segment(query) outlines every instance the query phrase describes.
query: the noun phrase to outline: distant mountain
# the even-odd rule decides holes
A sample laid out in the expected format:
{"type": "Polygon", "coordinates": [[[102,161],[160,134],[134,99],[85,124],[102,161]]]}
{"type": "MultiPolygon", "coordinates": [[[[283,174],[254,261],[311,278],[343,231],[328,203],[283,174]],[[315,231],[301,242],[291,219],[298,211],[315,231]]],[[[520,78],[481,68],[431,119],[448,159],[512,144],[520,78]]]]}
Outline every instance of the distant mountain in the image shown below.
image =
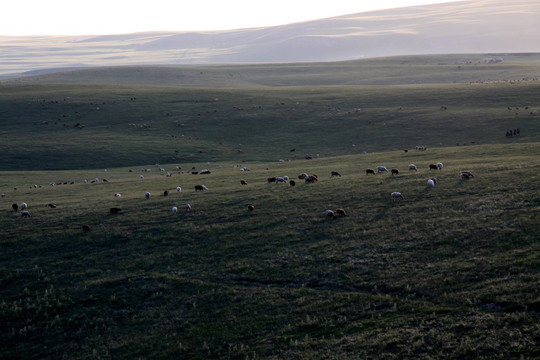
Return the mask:
{"type": "Polygon", "coordinates": [[[409,7],[361,13],[280,26],[215,32],[158,32],[97,36],[13,37],[0,36],[0,76],[11,76],[29,71],[46,71],[57,68],[154,64],[202,64],[310,62],[336,61],[372,57],[419,54],[480,53],[507,53],[540,52],[540,2],[536,0],[472,0],[432,5],[409,7]]]}

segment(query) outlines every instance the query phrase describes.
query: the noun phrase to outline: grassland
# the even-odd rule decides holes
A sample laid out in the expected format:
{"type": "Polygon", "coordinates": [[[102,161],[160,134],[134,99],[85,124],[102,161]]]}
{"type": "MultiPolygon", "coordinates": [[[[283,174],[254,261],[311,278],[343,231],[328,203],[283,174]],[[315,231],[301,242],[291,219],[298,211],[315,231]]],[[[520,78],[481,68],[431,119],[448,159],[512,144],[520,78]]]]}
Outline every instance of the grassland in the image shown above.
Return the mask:
{"type": "Polygon", "coordinates": [[[540,148],[537,116],[539,83],[535,80],[505,81],[506,74],[489,73],[490,82],[369,86],[365,85],[241,87],[236,88],[93,84],[2,84],[0,88],[0,194],[0,340],[0,359],[466,359],[540,359],[540,259],[540,148]],[[366,175],[364,170],[380,165],[401,170],[400,175],[366,175]],[[267,184],[267,177],[288,175],[298,184],[267,184]],[[22,218],[10,205],[28,202],[31,218],[22,218]],[[295,179],[302,172],[319,174],[319,181],[311,185],[295,179]],[[345,208],[348,217],[326,218],[325,209],[345,208]],[[476,176],[468,181],[458,177],[461,170],[471,170],[476,176]],[[520,127],[521,135],[506,139],[505,130],[520,127]],[[445,165],[441,171],[428,170],[428,164],[440,161],[445,165]],[[392,201],[392,191],[402,191],[405,200],[392,201]],[[191,174],[192,169],[211,169],[211,175],[191,174]],[[429,188],[425,181],[436,175],[437,187],[429,188]],[[205,184],[209,191],[194,192],[196,184],[205,184]],[[418,173],[406,170],[409,163],[418,165],[418,173]],[[120,214],[109,214],[111,206],[123,209],[120,214]],[[427,151],[414,151],[414,145],[427,145],[427,151]],[[92,231],[84,234],[81,224],[90,224],[92,231]],[[332,169],[340,172],[342,177],[330,177],[332,169]],[[172,205],[179,207],[179,214],[171,214],[172,205]],[[189,202],[192,212],[182,211],[189,202]],[[83,182],[99,177],[98,183],[83,182]]]}
{"type": "Polygon", "coordinates": [[[133,166],[148,163],[239,161],[273,161],[310,155],[333,156],[406,149],[419,145],[432,147],[538,141],[540,115],[531,113],[540,109],[537,95],[540,91],[540,63],[537,56],[516,56],[513,64],[466,64],[464,55],[458,58],[468,70],[458,70],[455,62],[441,64],[442,58],[412,57],[340,64],[331,64],[324,72],[322,64],[257,66],[221,67],[207,68],[202,72],[208,87],[190,86],[190,81],[172,86],[144,86],[149,79],[175,79],[179,70],[195,76],[203,69],[146,69],[124,68],[114,69],[89,70],[92,79],[110,80],[109,84],[84,84],[89,78],[84,70],[51,76],[50,81],[63,81],[71,75],[71,83],[49,83],[38,79],[26,84],[6,83],[0,84],[1,142],[0,170],[76,169],[133,166]],[[220,82],[231,71],[244,77],[246,83],[240,86],[234,81],[220,82]],[[472,83],[454,82],[461,71],[465,74],[475,73],[476,81],[472,83]],[[365,75],[368,80],[386,85],[355,85],[355,80],[365,75]],[[505,138],[506,130],[522,129],[520,137],[505,138]],[[342,80],[356,71],[357,75],[347,84],[342,80]],[[418,79],[419,83],[411,84],[411,79],[418,79]],[[320,77],[326,80],[309,82],[320,77]],[[126,84],[110,85],[118,81],[126,84]]]}
{"type": "MultiPolygon", "coordinates": [[[[233,162],[212,166],[210,175],[183,174],[172,165],[162,165],[174,175],[166,178],[153,164],[140,180],[140,171],[129,172],[127,168],[88,171],[0,173],[6,198],[2,198],[2,358],[130,358],[291,358],[364,358],[531,359],[539,357],[539,274],[540,198],[538,194],[540,147],[536,144],[459,147],[406,153],[400,151],[278,163],[246,163],[250,171],[242,172],[233,162]],[[320,181],[314,184],[267,184],[267,176],[294,175],[300,172],[319,173],[320,181]],[[399,176],[384,174],[365,176],[363,169],[380,164],[403,169],[399,176]],[[32,217],[25,220],[8,207],[13,202],[27,201],[32,217]],[[329,220],[323,211],[343,207],[350,216],[329,220]],[[477,176],[468,182],[457,176],[464,169],[472,169],[477,176]],[[444,162],[443,171],[428,171],[428,163],[439,160],[444,162]],[[83,184],[83,178],[107,177],[108,183],[83,184]],[[406,200],[392,202],[389,193],[401,190],[406,200]],[[434,189],[427,188],[426,178],[436,175],[439,181],[434,189]],[[203,182],[210,191],[195,193],[193,186],[203,182]],[[411,161],[419,166],[418,173],[404,170],[411,161]],[[109,215],[109,207],[122,207],[122,214],[109,215]],[[83,234],[82,223],[89,224],[94,231],[83,234]],[[330,178],[330,170],[339,170],[343,176],[330,178]],[[192,204],[192,213],[181,211],[186,203],[192,204]],[[180,207],[179,215],[170,214],[172,205],[180,207]],[[153,193],[148,201],[144,199],[144,191],[153,193]],[[172,192],[167,198],[161,194],[166,188],[172,192]],[[248,203],[256,206],[252,213],[246,209],[248,203]],[[76,184],[47,185],[62,181],[76,184]],[[240,186],[241,177],[249,184],[240,186]]],[[[198,169],[208,165],[192,163],[198,169]]]]}

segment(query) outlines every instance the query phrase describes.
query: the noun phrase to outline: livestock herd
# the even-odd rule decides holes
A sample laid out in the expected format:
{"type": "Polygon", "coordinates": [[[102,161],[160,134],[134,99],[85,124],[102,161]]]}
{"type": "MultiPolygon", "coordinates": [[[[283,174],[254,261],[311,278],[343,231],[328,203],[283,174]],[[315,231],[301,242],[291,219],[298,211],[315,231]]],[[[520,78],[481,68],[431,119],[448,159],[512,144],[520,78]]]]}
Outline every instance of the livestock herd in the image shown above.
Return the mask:
{"type": "MultiPolygon", "coordinates": [[[[389,173],[393,176],[398,176],[400,173],[398,169],[393,168],[389,171],[386,167],[381,165],[376,167],[377,172],[371,168],[365,169],[365,174],[369,176],[384,173],[389,173]]],[[[273,176],[266,178],[268,184],[273,183],[278,184],[289,183],[290,186],[295,186],[296,182],[287,176],[273,176]]],[[[27,203],[23,202],[19,205],[15,203],[12,204],[12,210],[16,212],[20,210],[21,217],[29,218],[30,214],[27,203]]],[[[298,175],[298,180],[303,180],[307,184],[316,183],[319,179],[319,175],[313,174],[302,173],[298,175]]],[[[335,210],[326,209],[325,213],[328,218],[347,217],[345,209],[339,208],[335,210]]],[[[475,177],[470,171],[461,171],[459,175],[462,180],[469,180],[475,177]]],[[[389,195],[393,201],[406,199],[401,192],[395,191],[389,195]]],[[[441,171],[444,165],[440,162],[428,165],[429,170],[441,171]]],[[[427,185],[432,188],[437,185],[437,177],[430,177],[427,181],[427,185]]],[[[209,190],[205,185],[200,184],[194,186],[194,192],[205,191],[209,190]]],[[[333,169],[330,173],[330,177],[342,177],[341,173],[333,169]]],[[[110,214],[118,214],[123,210],[113,206],[110,210],[110,214]]],[[[418,172],[418,167],[414,164],[408,164],[408,170],[418,172]]],[[[85,223],[82,227],[84,232],[89,232],[93,229],[85,223]]],[[[191,204],[185,204],[185,212],[191,212],[191,204]]],[[[146,200],[150,199],[151,193],[147,191],[143,194],[146,200]]],[[[255,210],[254,204],[249,204],[247,208],[250,212],[255,210]]],[[[174,216],[178,211],[178,207],[173,206],[171,211],[174,216]]],[[[247,180],[241,179],[239,183],[243,186],[248,185],[247,180]]],[[[178,193],[182,193],[182,188],[178,185],[176,189],[178,193]]],[[[98,178],[91,180],[90,183],[95,183],[100,182],[98,178]]],[[[113,197],[120,198],[121,193],[114,193],[113,197]]],[[[161,195],[166,196],[170,193],[166,189],[161,195]]],[[[56,208],[56,204],[47,204],[51,208],[56,208]]],[[[241,171],[247,171],[247,168],[242,168],[241,171]]],[[[2,199],[7,195],[1,194],[2,199]]],[[[109,182],[103,178],[102,182],[109,182]]],[[[83,183],[89,183],[85,179],[83,183]]],[[[34,188],[42,187],[34,185],[34,188]]],[[[52,187],[56,183],[51,183],[52,187]]]]}

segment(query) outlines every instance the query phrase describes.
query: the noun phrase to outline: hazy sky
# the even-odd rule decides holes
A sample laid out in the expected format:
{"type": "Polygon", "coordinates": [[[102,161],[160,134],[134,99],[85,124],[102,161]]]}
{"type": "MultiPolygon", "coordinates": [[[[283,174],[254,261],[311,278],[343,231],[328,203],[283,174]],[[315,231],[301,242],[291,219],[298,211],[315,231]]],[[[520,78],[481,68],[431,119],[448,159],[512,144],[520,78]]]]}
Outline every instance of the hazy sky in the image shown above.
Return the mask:
{"type": "Polygon", "coordinates": [[[2,2],[0,16],[0,35],[81,35],[116,34],[149,31],[179,31],[222,30],[279,25],[380,9],[448,2],[448,0],[336,0],[325,1],[311,0],[151,0],[144,1],[121,0],[11,0],[2,2]]]}

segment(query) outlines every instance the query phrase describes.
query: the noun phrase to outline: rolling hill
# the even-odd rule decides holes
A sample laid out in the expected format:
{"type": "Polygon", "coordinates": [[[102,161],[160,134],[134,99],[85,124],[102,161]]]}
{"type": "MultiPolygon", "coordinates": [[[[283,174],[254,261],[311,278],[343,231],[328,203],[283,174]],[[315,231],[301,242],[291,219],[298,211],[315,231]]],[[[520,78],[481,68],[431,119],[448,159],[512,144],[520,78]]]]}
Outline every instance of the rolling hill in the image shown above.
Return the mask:
{"type": "Polygon", "coordinates": [[[198,64],[316,62],[339,61],[364,58],[418,54],[487,53],[509,53],[540,52],[540,46],[537,40],[540,33],[540,3],[534,0],[521,0],[509,2],[502,0],[452,2],[426,6],[409,7],[363,13],[273,27],[242,29],[232,31],[204,32],[156,32],[99,36],[15,37],[0,36],[0,76],[10,77],[26,73],[41,73],[59,69],[101,66],[175,64],[179,65],[198,64]]]}
{"type": "Polygon", "coordinates": [[[1,150],[0,170],[105,168],[153,163],[169,163],[237,161],[270,161],[302,159],[307,155],[324,157],[407,149],[417,146],[442,147],[513,142],[535,142],[539,139],[538,100],[540,70],[538,55],[506,56],[503,62],[491,63],[482,61],[485,56],[461,56],[452,57],[424,56],[390,58],[341,63],[333,63],[217,66],[186,69],[159,67],[128,67],[76,70],[4,81],[0,88],[1,150]],[[519,137],[505,138],[506,130],[522,129],[519,137]]]}

